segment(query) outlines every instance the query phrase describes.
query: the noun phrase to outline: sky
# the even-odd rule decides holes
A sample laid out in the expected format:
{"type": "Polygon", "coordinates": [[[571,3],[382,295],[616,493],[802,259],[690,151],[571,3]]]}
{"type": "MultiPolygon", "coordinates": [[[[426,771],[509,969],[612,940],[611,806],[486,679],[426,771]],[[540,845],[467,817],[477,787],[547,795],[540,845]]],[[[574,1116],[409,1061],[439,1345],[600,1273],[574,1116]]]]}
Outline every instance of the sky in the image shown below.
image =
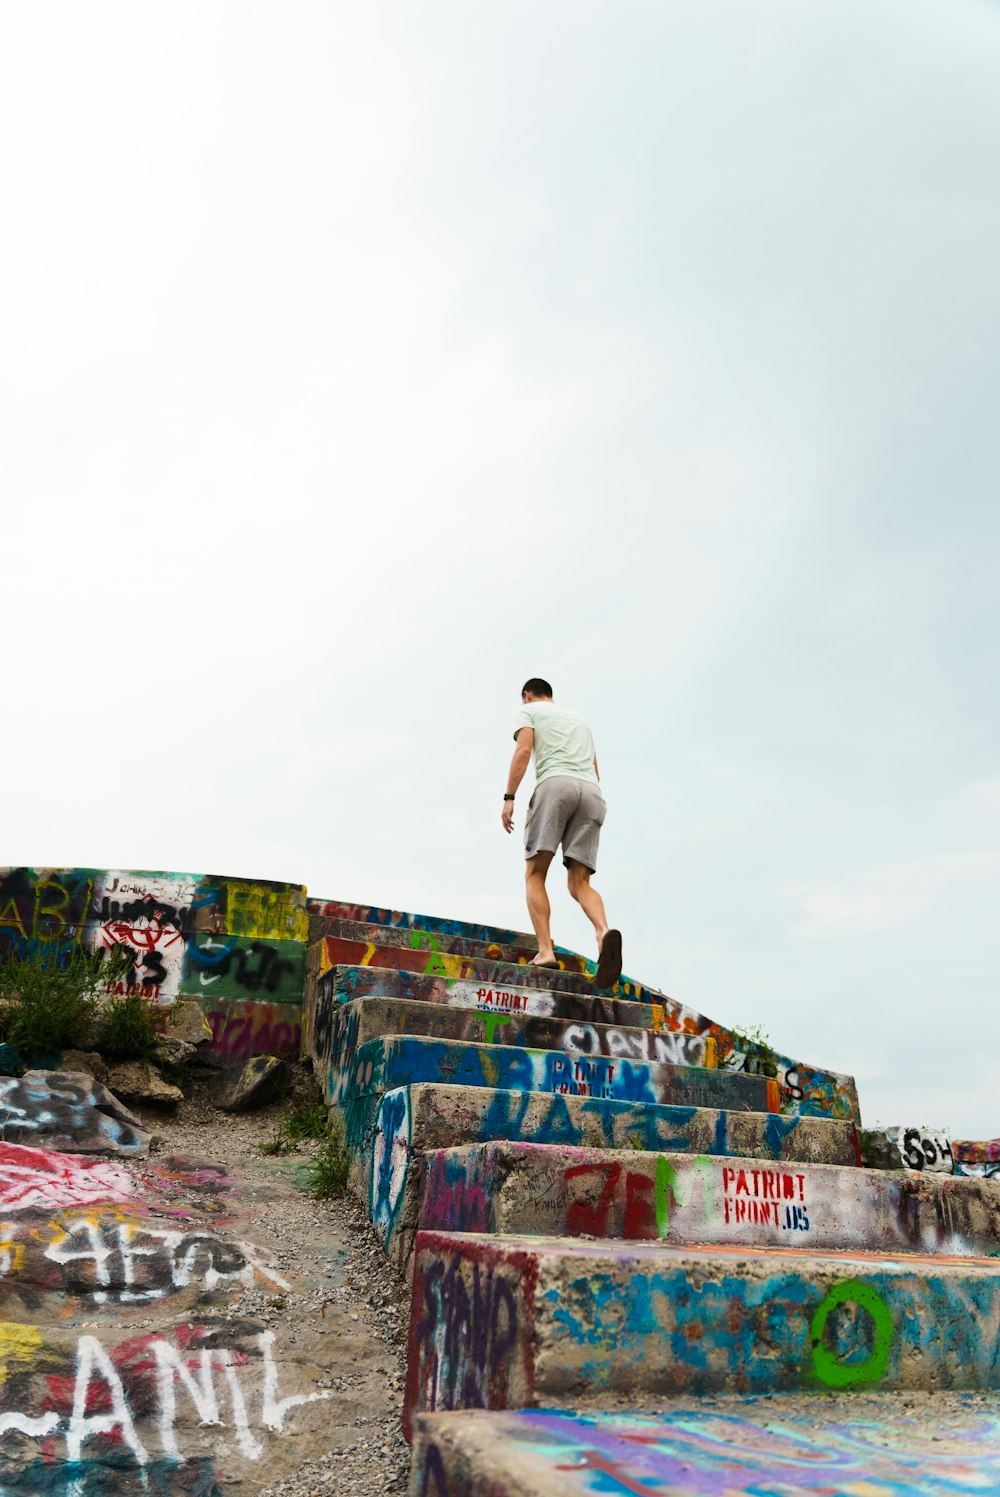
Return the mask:
{"type": "MultiPolygon", "coordinates": [[[[7,621],[1,863],[213,872],[305,882],[314,894],[524,928],[520,834],[505,838],[499,816],[521,682],[540,674],[593,724],[609,808],[596,883],[625,939],[625,970],[723,1023],[764,1027],[782,1053],[856,1075],[865,1121],[948,1127],[956,1138],[1000,1135],[1000,1101],[989,1038],[1000,993],[1000,605],[1000,190],[1000,5],[993,0],[425,0],[425,4],[176,0],[171,6],[45,1],[0,10],[0,598],[7,621]]],[[[556,941],[590,953],[590,929],[558,880],[552,892],[556,941]]]]}

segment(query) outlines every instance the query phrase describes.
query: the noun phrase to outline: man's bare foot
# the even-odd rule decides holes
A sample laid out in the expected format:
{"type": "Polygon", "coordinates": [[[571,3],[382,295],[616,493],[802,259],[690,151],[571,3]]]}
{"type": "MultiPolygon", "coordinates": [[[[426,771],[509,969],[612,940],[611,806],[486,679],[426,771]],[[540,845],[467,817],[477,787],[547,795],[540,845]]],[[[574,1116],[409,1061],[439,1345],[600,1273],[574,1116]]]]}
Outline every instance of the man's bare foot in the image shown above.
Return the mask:
{"type": "Polygon", "coordinates": [[[547,953],[540,950],[532,960],[530,965],[548,969],[558,969],[559,965],[558,961],[553,950],[551,950],[547,953]]]}

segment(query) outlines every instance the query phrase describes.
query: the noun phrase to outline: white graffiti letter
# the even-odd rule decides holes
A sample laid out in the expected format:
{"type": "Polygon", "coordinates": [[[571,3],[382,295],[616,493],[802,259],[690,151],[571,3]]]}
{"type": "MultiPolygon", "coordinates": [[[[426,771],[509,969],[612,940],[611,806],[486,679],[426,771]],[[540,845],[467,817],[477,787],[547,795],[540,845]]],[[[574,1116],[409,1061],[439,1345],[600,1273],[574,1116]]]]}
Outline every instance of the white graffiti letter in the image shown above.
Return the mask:
{"type": "Polygon", "coordinates": [[[161,1443],[165,1454],[179,1460],[180,1454],[176,1442],[174,1427],[176,1411],[175,1378],[180,1380],[192,1401],[202,1425],[217,1425],[221,1423],[213,1378],[211,1348],[200,1351],[200,1366],[197,1378],[192,1374],[178,1350],[165,1341],[157,1341],[151,1344],[157,1364],[161,1443]]]}
{"type": "Polygon", "coordinates": [[[81,1336],[78,1342],[77,1356],[78,1362],[72,1414],[66,1436],[67,1461],[81,1461],[82,1445],[94,1435],[110,1433],[119,1427],[124,1440],[140,1465],[147,1465],[149,1457],[137,1434],[127,1403],[124,1387],[112,1362],[98,1340],[91,1336],[81,1336]],[[91,1380],[95,1371],[107,1386],[111,1400],[111,1414],[87,1416],[91,1380]]]}
{"type": "Polygon", "coordinates": [[[331,1392],[324,1390],[306,1394],[292,1395],[280,1400],[277,1397],[278,1371],[271,1352],[276,1337],[273,1332],[259,1334],[258,1339],[264,1361],[262,1425],[277,1432],[282,1432],[285,1416],[293,1408],[304,1404],[331,1398],[331,1392]]]}

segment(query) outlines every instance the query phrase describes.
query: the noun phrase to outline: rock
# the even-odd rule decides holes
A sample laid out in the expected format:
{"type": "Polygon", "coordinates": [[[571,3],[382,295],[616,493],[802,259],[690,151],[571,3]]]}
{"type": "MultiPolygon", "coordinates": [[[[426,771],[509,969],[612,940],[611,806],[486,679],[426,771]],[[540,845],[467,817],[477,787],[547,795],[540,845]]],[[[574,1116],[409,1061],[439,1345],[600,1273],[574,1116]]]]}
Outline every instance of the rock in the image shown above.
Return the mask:
{"type": "Polygon", "coordinates": [[[153,1064],[145,1061],[133,1060],[118,1063],[109,1068],[106,1080],[108,1089],[117,1096],[133,1102],[144,1102],[167,1105],[174,1105],[184,1099],[181,1089],[166,1082],[153,1064]]]}
{"type": "Polygon", "coordinates": [[[108,1072],[108,1064],[99,1053],[71,1049],[63,1051],[60,1059],[59,1070],[88,1073],[102,1084],[106,1083],[108,1072]]]}
{"type": "Polygon", "coordinates": [[[183,1039],[168,1035],[159,1036],[155,1045],[155,1056],[158,1063],[174,1069],[187,1064],[191,1059],[197,1055],[197,1046],[183,1039]]]}
{"type": "Polygon", "coordinates": [[[149,1138],[139,1119],[88,1072],[34,1070],[5,1085],[0,1100],[0,1135],[5,1142],[25,1144],[64,1153],[113,1154],[147,1154],[149,1138]]]}
{"type": "Polygon", "coordinates": [[[24,1062],[19,1052],[9,1043],[0,1043],[0,1075],[9,1076],[18,1076],[24,1071],[24,1062]]]}
{"type": "Polygon", "coordinates": [[[250,1058],[240,1070],[226,1072],[219,1079],[213,1099],[215,1105],[222,1110],[229,1112],[249,1111],[266,1104],[274,1099],[282,1087],[287,1075],[287,1064],[275,1056],[259,1055],[250,1058]]]}
{"type": "Polygon", "coordinates": [[[212,1038],[212,1030],[197,1000],[192,998],[179,998],[165,1011],[166,1025],[163,1037],[180,1040],[194,1047],[210,1042],[212,1038]]]}

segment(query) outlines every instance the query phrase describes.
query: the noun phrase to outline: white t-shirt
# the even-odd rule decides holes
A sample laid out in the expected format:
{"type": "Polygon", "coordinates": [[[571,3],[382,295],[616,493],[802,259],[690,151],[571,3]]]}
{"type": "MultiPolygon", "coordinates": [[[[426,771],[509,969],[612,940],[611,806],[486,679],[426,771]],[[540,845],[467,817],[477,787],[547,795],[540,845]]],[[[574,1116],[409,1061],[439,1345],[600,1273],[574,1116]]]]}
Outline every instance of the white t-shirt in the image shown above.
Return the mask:
{"type": "Polygon", "coordinates": [[[549,700],[526,702],[517,711],[514,721],[514,738],[522,728],[529,727],[534,731],[534,757],[537,783],[556,775],[567,775],[598,783],[594,768],[595,749],[590,727],[580,715],[549,700]]]}

